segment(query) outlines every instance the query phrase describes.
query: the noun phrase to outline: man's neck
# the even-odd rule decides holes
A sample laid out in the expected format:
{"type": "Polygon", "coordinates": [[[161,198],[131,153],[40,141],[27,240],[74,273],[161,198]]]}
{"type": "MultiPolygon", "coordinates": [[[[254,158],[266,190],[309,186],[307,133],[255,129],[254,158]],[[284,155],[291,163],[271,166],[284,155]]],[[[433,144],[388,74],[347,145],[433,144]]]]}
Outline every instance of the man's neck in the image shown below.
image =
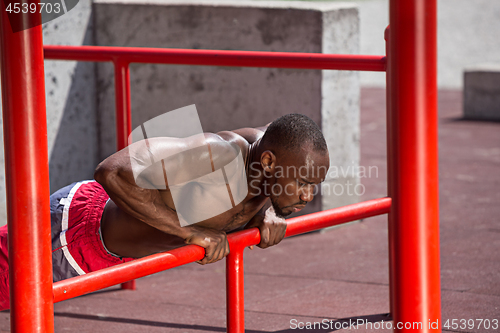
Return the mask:
{"type": "Polygon", "coordinates": [[[245,167],[247,178],[247,182],[250,186],[250,182],[252,182],[252,188],[261,187],[264,180],[264,176],[263,171],[261,167],[261,163],[260,158],[263,151],[261,143],[261,139],[260,139],[248,145],[247,152],[245,162],[245,167]]]}

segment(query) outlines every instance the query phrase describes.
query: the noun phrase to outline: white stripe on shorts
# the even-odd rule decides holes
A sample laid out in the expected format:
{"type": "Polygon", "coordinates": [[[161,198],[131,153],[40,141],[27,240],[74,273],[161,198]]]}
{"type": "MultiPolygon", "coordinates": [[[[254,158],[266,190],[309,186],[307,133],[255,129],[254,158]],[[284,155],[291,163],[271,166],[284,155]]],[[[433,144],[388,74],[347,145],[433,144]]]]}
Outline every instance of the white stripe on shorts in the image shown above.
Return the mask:
{"type": "Polygon", "coordinates": [[[71,205],[72,199],[74,195],[81,185],[88,183],[93,181],[83,181],[77,183],[71,190],[67,197],[60,200],[60,204],[64,204],[64,208],[62,216],[62,230],[60,236],[60,240],[63,252],[65,257],[73,268],[74,268],[79,275],[83,275],[87,273],[80,267],[76,261],[72,256],[67,247],[66,232],[68,230],[68,226],[69,210],[71,205]]]}

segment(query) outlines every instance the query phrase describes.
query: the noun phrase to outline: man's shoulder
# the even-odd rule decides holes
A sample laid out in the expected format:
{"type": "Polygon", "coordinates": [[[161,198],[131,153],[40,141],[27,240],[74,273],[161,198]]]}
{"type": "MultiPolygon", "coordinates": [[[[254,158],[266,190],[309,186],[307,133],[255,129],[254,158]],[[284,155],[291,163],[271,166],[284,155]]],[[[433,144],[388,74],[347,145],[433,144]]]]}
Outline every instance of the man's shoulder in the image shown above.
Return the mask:
{"type": "Polygon", "coordinates": [[[227,131],[222,132],[214,133],[205,133],[205,141],[209,146],[212,154],[215,159],[222,156],[234,158],[241,151],[245,156],[249,146],[249,143],[242,137],[234,133],[227,131]]]}
{"type": "Polygon", "coordinates": [[[242,128],[237,130],[229,131],[224,131],[216,133],[223,139],[229,142],[247,146],[257,141],[263,136],[264,132],[263,130],[255,128],[242,128]]]}

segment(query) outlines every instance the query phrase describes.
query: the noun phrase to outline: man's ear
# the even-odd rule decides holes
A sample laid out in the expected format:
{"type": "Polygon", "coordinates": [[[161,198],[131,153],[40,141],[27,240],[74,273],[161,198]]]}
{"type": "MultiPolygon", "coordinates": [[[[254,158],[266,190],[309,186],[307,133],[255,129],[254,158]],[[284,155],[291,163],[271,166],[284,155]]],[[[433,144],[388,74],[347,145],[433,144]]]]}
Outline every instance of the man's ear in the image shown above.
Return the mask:
{"type": "Polygon", "coordinates": [[[263,168],[264,172],[268,173],[273,174],[276,166],[276,157],[271,151],[267,150],[261,154],[261,167],[263,168]]]}

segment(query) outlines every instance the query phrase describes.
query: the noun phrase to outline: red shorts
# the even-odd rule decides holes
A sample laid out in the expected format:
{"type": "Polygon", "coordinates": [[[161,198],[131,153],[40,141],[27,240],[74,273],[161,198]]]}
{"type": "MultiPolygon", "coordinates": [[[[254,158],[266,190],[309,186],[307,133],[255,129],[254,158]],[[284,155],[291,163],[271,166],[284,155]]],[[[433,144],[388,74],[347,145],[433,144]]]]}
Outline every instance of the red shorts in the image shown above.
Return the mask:
{"type": "MultiPolygon", "coordinates": [[[[104,208],[109,197],[102,187],[96,181],[86,181],[72,184],[52,194],[50,198],[52,249],[53,281],[55,282],[133,260],[133,258],[120,258],[107,251],[100,237],[100,222],[104,208]]],[[[9,308],[9,281],[7,235],[7,226],[2,226],[0,230],[0,311],[9,308]]]]}

